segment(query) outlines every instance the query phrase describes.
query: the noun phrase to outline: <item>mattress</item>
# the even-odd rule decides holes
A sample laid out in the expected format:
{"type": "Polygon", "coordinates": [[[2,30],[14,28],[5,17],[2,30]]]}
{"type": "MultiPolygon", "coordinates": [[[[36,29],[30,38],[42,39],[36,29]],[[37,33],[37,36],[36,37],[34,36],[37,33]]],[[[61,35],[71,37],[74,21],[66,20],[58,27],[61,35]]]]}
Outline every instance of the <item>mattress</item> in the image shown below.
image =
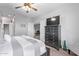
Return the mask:
{"type": "Polygon", "coordinates": [[[38,56],[44,54],[46,51],[45,44],[41,41],[28,36],[23,36],[25,35],[21,36],[16,36],[12,37],[7,35],[7,37],[5,34],[5,41],[2,41],[2,43],[0,43],[0,56],[38,56]],[[32,43],[35,42],[34,44],[32,43]]]}

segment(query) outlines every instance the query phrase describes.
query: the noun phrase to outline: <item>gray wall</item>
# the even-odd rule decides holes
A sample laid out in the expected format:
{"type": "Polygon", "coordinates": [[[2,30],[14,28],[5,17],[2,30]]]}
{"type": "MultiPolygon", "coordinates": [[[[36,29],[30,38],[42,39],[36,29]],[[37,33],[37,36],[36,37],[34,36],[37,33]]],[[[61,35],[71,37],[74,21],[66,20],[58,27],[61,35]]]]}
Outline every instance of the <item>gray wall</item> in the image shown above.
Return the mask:
{"type": "Polygon", "coordinates": [[[15,22],[15,35],[23,35],[23,34],[27,35],[27,28],[28,30],[27,25],[27,21],[25,21],[29,19],[24,17],[25,16],[20,15],[16,15],[15,22]]]}

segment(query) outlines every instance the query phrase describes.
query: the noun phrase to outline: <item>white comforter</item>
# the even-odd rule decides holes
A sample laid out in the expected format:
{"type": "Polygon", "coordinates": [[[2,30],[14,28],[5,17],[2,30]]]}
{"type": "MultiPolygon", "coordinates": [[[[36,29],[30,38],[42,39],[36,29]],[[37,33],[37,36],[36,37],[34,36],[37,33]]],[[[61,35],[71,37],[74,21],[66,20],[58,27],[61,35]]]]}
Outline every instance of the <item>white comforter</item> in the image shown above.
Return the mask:
{"type": "Polygon", "coordinates": [[[0,56],[37,56],[41,55],[46,52],[45,44],[41,41],[30,37],[28,36],[23,36],[25,35],[21,36],[17,36],[10,38],[12,37],[6,36],[5,39],[7,41],[2,41],[2,43],[0,45],[0,56]],[[33,39],[34,43],[36,41],[35,45],[31,42],[33,39]],[[29,42],[29,40],[30,40],[30,41],[29,42]]]}

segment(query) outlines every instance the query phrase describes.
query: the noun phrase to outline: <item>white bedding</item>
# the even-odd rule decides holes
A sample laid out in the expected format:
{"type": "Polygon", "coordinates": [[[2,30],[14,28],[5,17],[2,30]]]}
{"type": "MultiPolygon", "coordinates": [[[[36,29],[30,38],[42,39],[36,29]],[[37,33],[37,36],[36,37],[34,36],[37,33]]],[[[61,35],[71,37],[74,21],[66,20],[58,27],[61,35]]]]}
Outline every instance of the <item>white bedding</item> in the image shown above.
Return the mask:
{"type": "Polygon", "coordinates": [[[5,40],[6,40],[5,42],[7,42],[3,44],[3,43],[0,44],[0,56],[38,56],[44,54],[46,52],[45,44],[41,41],[28,36],[23,35],[23,36],[15,36],[15,37],[12,37],[12,38],[8,36],[5,37],[5,40]],[[33,40],[36,41],[36,45],[33,44],[32,42],[30,42],[29,40],[33,40]],[[35,51],[37,50],[38,52],[35,51]],[[37,47],[38,46],[38,47],[37,47]],[[35,47],[36,47],[36,48],[35,47]],[[38,49],[39,48],[39,49],[38,49]],[[35,49],[36,49],[36,50],[35,49]],[[36,52],[36,53],[35,53],[36,52]]]}
{"type": "Polygon", "coordinates": [[[39,43],[40,47],[40,55],[41,55],[46,52],[46,48],[44,43],[43,42],[39,40],[28,36],[23,35],[21,36],[27,40],[31,39],[37,41],[39,43]]]}

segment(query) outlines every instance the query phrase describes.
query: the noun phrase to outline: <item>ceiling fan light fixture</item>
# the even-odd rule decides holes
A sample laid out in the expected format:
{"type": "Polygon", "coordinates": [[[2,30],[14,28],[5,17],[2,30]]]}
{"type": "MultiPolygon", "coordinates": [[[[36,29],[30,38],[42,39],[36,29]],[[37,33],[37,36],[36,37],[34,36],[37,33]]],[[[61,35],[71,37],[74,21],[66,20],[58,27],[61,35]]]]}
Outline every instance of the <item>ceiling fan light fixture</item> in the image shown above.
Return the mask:
{"type": "Polygon", "coordinates": [[[27,14],[31,9],[35,11],[36,11],[38,10],[31,5],[35,3],[24,3],[23,6],[19,6],[15,7],[16,9],[21,8],[25,10],[26,10],[27,14]]]}
{"type": "Polygon", "coordinates": [[[26,11],[30,11],[31,9],[27,6],[23,6],[22,9],[24,9],[26,11]]]}

